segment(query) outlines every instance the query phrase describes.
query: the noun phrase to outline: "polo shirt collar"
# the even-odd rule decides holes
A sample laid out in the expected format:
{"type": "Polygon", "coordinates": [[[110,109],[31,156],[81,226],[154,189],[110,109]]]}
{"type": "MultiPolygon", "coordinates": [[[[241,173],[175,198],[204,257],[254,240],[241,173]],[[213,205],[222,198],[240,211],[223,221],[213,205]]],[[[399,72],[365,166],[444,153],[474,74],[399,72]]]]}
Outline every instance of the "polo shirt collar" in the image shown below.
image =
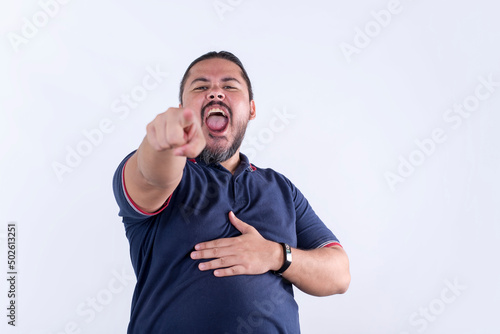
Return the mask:
{"type": "MultiPolygon", "coordinates": [[[[248,157],[242,153],[240,151],[239,155],[240,159],[240,163],[239,165],[236,169],[234,175],[236,176],[245,171],[252,172],[256,169],[249,161],[248,157]]],[[[222,165],[218,163],[212,164],[206,164],[203,160],[198,157],[195,160],[198,164],[223,170],[227,171],[227,169],[222,166],[222,165]]]]}

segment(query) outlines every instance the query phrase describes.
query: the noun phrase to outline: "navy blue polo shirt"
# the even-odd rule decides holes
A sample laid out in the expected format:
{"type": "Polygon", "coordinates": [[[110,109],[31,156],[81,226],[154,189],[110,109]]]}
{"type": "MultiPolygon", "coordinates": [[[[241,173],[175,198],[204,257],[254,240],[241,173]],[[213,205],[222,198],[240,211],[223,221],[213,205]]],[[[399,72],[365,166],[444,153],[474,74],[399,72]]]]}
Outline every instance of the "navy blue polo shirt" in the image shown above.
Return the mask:
{"type": "Polygon", "coordinates": [[[128,329],[128,334],[185,333],[193,334],[202,333],[300,333],[298,307],[294,299],[292,285],[285,280],[269,272],[261,275],[243,275],[228,277],[215,277],[212,271],[200,271],[197,265],[202,261],[189,258],[195,244],[216,239],[238,236],[240,232],[229,223],[228,212],[233,211],[238,218],[256,228],[264,238],[278,242],[284,242],[296,248],[312,249],[338,243],[337,239],[318,217],[302,194],[287,178],[271,169],[262,169],[251,165],[245,155],[240,154],[241,162],[234,175],[219,164],[206,165],[202,160],[187,159],[181,182],[162,208],[153,214],[141,211],[127,193],[122,172],[132,152],[120,164],[114,176],[113,187],[130,245],[130,254],[137,280],[132,302],[130,323],[128,329]]]}

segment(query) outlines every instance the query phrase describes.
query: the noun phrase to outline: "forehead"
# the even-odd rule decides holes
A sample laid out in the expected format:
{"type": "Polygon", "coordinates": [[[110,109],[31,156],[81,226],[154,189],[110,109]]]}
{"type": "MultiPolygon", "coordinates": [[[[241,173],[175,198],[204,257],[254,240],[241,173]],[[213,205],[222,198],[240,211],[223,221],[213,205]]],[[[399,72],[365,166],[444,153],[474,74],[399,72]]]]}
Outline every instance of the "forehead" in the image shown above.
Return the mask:
{"type": "Polygon", "coordinates": [[[232,77],[238,79],[242,83],[244,83],[242,72],[239,66],[232,62],[224,59],[215,58],[201,61],[196,64],[190,69],[189,74],[187,80],[187,84],[190,84],[193,79],[200,78],[205,78],[211,80],[215,80],[227,77],[232,77]]]}

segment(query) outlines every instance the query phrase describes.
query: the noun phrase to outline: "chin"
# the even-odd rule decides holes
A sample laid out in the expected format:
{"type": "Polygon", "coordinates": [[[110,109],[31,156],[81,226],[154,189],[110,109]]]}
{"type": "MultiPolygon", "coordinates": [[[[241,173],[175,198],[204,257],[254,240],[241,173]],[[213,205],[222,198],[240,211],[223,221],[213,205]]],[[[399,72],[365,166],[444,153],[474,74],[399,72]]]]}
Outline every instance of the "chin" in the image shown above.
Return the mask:
{"type": "Polygon", "coordinates": [[[220,153],[225,152],[229,150],[231,146],[229,143],[221,143],[220,140],[216,140],[216,142],[212,142],[212,143],[207,142],[205,149],[213,153],[220,153]]]}

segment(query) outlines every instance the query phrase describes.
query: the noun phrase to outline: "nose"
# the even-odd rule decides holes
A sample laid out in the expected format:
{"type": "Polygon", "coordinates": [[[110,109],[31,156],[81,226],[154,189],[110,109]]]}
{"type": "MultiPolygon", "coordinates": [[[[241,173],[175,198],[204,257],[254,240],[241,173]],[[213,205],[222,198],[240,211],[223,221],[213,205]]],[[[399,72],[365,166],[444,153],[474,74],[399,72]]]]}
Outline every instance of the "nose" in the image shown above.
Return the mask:
{"type": "Polygon", "coordinates": [[[218,88],[213,88],[212,90],[208,92],[207,96],[208,100],[224,100],[225,96],[223,92],[218,88]]]}

